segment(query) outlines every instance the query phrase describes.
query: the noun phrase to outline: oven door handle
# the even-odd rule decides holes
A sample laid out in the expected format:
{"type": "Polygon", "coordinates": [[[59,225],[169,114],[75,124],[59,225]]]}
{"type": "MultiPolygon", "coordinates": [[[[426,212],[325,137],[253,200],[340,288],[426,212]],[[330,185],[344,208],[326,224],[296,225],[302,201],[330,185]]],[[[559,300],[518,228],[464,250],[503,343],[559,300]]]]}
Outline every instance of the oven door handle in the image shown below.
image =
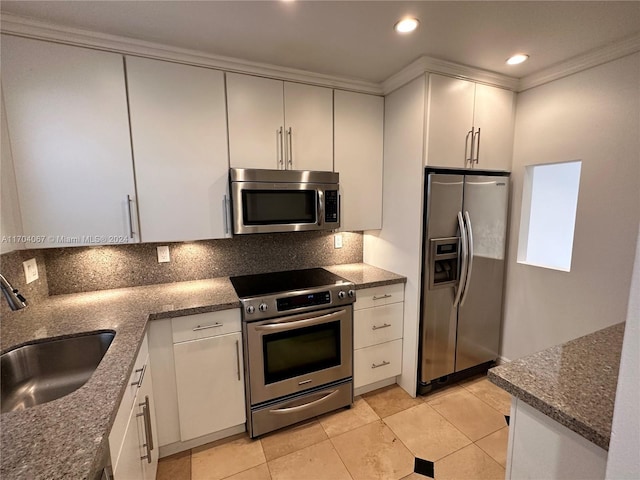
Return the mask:
{"type": "Polygon", "coordinates": [[[272,332],[292,330],[297,328],[315,325],[328,322],[345,315],[347,311],[343,309],[329,314],[298,320],[282,320],[278,322],[264,324],[254,326],[255,330],[260,331],[268,331],[272,332]]]}
{"type": "Polygon", "coordinates": [[[335,390],[322,397],[316,400],[300,405],[292,407],[283,408],[279,409],[269,410],[269,413],[278,414],[287,414],[296,412],[301,411],[314,406],[318,404],[327,400],[333,396],[338,393],[339,390],[335,390]]]}

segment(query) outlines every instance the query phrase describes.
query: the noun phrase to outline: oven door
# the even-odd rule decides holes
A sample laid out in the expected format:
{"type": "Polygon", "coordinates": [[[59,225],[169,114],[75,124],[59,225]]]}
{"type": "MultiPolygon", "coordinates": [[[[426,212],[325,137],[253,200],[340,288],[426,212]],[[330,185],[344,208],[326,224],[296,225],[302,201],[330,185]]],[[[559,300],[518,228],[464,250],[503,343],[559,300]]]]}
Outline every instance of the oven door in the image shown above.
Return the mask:
{"type": "Polygon", "coordinates": [[[353,317],[352,306],[325,310],[244,324],[246,335],[250,393],[250,401],[253,405],[347,378],[352,377],[353,327],[353,317]]]}

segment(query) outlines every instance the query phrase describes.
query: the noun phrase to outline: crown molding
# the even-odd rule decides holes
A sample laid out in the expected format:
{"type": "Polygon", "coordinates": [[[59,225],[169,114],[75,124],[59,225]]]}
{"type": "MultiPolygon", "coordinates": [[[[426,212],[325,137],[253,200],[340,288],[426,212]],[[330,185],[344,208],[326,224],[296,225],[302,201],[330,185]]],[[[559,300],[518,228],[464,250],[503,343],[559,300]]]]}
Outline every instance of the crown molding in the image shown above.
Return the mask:
{"type": "Polygon", "coordinates": [[[457,78],[465,79],[514,91],[518,91],[519,79],[488,71],[426,56],[422,56],[397,73],[388,78],[382,84],[382,90],[384,95],[388,94],[427,72],[441,74],[457,78]]]}
{"type": "Polygon", "coordinates": [[[576,73],[623,57],[640,51],[640,32],[622,40],[571,58],[565,61],[533,74],[521,78],[518,91],[524,91],[576,73]]]}
{"type": "Polygon", "coordinates": [[[140,56],[179,63],[278,79],[377,95],[386,95],[427,72],[436,73],[486,84],[518,92],[533,88],[544,84],[640,51],[640,32],[622,40],[582,54],[520,79],[427,56],[422,56],[381,83],[322,74],[301,70],[206,53],[201,51],[180,48],[167,45],[58,25],[4,12],[0,18],[0,33],[8,34],[130,55],[140,56]]]}
{"type": "Polygon", "coordinates": [[[264,63],[247,61],[235,58],[210,54],[205,52],[181,48],[119,36],[106,34],[54,24],[7,13],[3,13],[0,19],[0,33],[43,40],[129,55],[140,56],[186,64],[260,76],[321,86],[378,95],[382,94],[381,84],[348,78],[315,73],[303,70],[277,66],[264,63]]]}

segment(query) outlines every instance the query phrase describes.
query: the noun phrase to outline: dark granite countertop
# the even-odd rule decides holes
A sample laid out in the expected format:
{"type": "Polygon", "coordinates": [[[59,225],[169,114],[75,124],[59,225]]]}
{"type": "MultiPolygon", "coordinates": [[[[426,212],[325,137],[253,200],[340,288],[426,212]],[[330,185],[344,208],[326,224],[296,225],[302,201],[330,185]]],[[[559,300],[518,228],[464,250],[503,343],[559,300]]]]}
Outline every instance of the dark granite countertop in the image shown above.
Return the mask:
{"type": "MultiPolygon", "coordinates": [[[[0,478],[11,479],[93,478],[98,471],[100,460],[108,448],[108,437],[149,320],[181,316],[240,307],[240,301],[227,277],[213,279],[109,290],[49,297],[43,302],[12,314],[2,320],[0,346],[2,352],[35,340],[54,337],[72,336],[84,332],[107,329],[116,331],[116,335],[103,360],[87,383],[76,391],[59,399],[21,411],[5,413],[0,416],[0,447],[1,451],[0,478]]],[[[377,268],[362,264],[350,264],[326,268],[356,283],[357,288],[403,282],[405,278],[377,268]]]]}
{"type": "Polygon", "coordinates": [[[406,283],[406,277],[398,275],[388,271],[363,263],[358,263],[354,264],[347,264],[324,267],[327,270],[356,284],[356,290],[366,288],[399,283],[406,283]]]}
{"type": "Polygon", "coordinates": [[[489,370],[488,377],[494,384],[607,451],[611,435],[611,430],[624,328],[624,322],[565,343],[522,358],[489,370]]]}

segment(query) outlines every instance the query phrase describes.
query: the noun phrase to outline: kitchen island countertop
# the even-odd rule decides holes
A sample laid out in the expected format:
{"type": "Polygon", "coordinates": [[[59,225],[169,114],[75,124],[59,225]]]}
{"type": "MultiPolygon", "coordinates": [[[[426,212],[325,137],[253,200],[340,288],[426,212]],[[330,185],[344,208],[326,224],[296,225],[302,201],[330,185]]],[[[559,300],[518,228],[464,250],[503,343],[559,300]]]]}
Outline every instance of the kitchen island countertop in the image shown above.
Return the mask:
{"type": "Polygon", "coordinates": [[[624,323],[620,323],[562,344],[491,369],[487,372],[489,380],[509,393],[600,447],[607,450],[609,446],[622,344],[624,332],[624,323]]]}
{"type": "MultiPolygon", "coordinates": [[[[0,347],[3,352],[24,344],[46,338],[72,336],[85,332],[100,330],[114,330],[116,335],[103,360],[85,385],[65,397],[24,410],[6,413],[0,416],[2,458],[0,464],[0,477],[4,479],[85,478],[92,480],[98,474],[101,460],[108,449],[108,437],[149,320],[182,316],[240,307],[240,302],[228,277],[55,296],[8,316],[2,320],[0,347]]],[[[356,283],[356,288],[404,282],[405,278],[365,264],[350,264],[326,268],[356,283]]]]}

